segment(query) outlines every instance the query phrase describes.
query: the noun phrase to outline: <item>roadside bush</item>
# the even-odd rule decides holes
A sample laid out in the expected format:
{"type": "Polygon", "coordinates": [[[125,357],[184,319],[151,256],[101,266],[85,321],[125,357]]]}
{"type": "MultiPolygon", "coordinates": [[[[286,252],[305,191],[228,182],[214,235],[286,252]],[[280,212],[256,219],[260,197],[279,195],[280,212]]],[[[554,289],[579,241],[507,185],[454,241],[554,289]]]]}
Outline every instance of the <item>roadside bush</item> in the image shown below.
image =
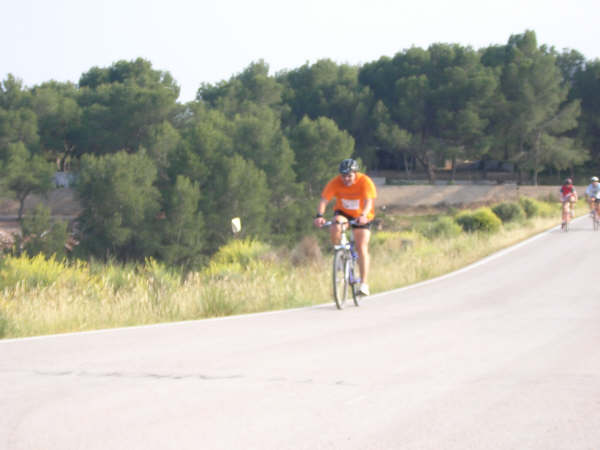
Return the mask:
{"type": "Polygon", "coordinates": [[[174,269],[151,258],[147,258],[144,265],[140,265],[140,272],[149,287],[150,287],[156,292],[167,292],[175,290],[181,284],[181,275],[174,269]]]}
{"type": "Polygon", "coordinates": [[[0,308],[0,338],[4,337],[6,333],[6,329],[8,328],[8,321],[2,310],[0,308]]]}
{"type": "Polygon", "coordinates": [[[414,231],[393,232],[381,231],[372,234],[370,246],[375,252],[383,248],[388,251],[403,251],[423,241],[423,235],[414,231]]]}
{"type": "Polygon", "coordinates": [[[523,208],[526,214],[527,218],[538,217],[551,217],[558,214],[558,210],[556,206],[557,203],[555,199],[551,202],[546,202],[526,197],[522,197],[519,199],[519,203],[523,208]]]}
{"type": "Polygon", "coordinates": [[[560,214],[560,208],[555,200],[551,202],[539,202],[538,208],[538,213],[540,217],[550,217],[555,216],[560,214]]]}
{"type": "Polygon", "coordinates": [[[514,202],[504,202],[499,204],[492,207],[492,211],[498,216],[503,223],[511,222],[516,221],[522,221],[526,216],[522,206],[518,203],[514,202]]]}
{"type": "Polygon", "coordinates": [[[293,248],[291,255],[291,261],[294,266],[306,265],[312,263],[320,262],[322,259],[322,253],[318,241],[315,236],[306,236],[293,248]]]}
{"type": "Polygon", "coordinates": [[[57,260],[54,255],[47,258],[41,253],[30,258],[26,253],[17,257],[13,256],[7,256],[1,260],[0,269],[0,289],[13,288],[18,285],[28,288],[32,288],[48,286],[57,281],[60,277],[64,277],[67,270],[67,263],[63,260],[57,260]]]}
{"type": "Polygon", "coordinates": [[[501,220],[498,217],[489,207],[483,207],[478,209],[474,213],[474,217],[478,224],[478,228],[480,231],[491,232],[495,232],[499,230],[502,224],[501,220]]]}
{"type": "Polygon", "coordinates": [[[21,248],[29,255],[34,256],[41,253],[47,257],[55,255],[57,259],[63,259],[66,255],[65,244],[68,238],[67,223],[63,221],[52,220],[50,208],[39,202],[32,215],[28,215],[23,218],[21,226],[23,238],[17,237],[17,248],[21,248]]]}
{"type": "Polygon", "coordinates": [[[558,197],[557,193],[546,193],[548,194],[541,195],[537,197],[537,201],[538,200],[543,203],[549,203],[553,204],[557,202],[558,201],[558,197]]]}
{"type": "Polygon", "coordinates": [[[501,220],[496,215],[489,207],[483,207],[473,211],[464,211],[458,214],[455,219],[458,224],[466,231],[469,232],[480,231],[492,233],[498,231],[502,224],[501,220]]]}
{"type": "Polygon", "coordinates": [[[455,221],[461,226],[463,230],[467,232],[471,232],[476,230],[476,225],[475,220],[473,215],[473,211],[465,210],[458,213],[455,217],[455,221]]]}
{"type": "Polygon", "coordinates": [[[462,227],[451,217],[445,216],[441,216],[434,221],[420,226],[418,231],[426,237],[432,239],[440,237],[443,238],[450,238],[458,236],[462,231],[462,227]]]}
{"type": "Polygon", "coordinates": [[[531,218],[535,217],[539,215],[540,207],[540,202],[530,198],[526,197],[522,197],[519,199],[519,203],[523,209],[525,213],[527,218],[531,218]]]}
{"type": "Polygon", "coordinates": [[[272,250],[268,244],[252,239],[245,239],[241,240],[233,239],[230,242],[220,248],[218,252],[212,257],[211,262],[219,264],[233,264],[238,263],[245,266],[259,259],[265,254],[272,250]]]}

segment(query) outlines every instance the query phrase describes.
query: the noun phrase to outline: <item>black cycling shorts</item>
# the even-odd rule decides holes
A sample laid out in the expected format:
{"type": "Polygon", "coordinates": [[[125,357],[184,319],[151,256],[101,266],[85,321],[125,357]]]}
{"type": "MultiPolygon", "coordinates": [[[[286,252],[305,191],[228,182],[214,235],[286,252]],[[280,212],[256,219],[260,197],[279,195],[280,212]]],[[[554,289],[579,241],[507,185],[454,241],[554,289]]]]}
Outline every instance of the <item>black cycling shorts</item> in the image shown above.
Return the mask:
{"type": "MultiPolygon", "coordinates": [[[[333,215],[340,215],[348,219],[349,220],[356,220],[356,218],[351,216],[344,212],[340,210],[335,210],[333,215]]],[[[363,225],[351,224],[352,229],[353,228],[360,229],[370,229],[371,227],[372,221],[369,222],[363,225]]]]}

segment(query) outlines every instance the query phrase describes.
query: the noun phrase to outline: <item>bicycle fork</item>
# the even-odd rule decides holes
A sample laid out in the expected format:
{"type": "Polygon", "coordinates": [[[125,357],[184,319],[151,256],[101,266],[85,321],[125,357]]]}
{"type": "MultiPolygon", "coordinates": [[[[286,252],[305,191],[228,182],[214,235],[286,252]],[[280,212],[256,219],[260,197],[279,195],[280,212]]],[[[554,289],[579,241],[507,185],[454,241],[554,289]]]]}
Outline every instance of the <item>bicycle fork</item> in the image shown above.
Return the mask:
{"type": "Polygon", "coordinates": [[[357,266],[356,263],[358,259],[358,254],[355,248],[354,243],[352,237],[349,239],[347,238],[346,233],[342,233],[341,237],[340,244],[334,246],[335,250],[344,250],[345,277],[350,285],[353,285],[361,282],[360,276],[356,276],[357,269],[356,271],[357,266]],[[345,263],[350,261],[350,264],[345,263]]]}
{"type": "Polygon", "coordinates": [[[349,259],[350,257],[352,262],[351,266],[349,263],[348,267],[352,266],[354,270],[349,270],[348,279],[350,284],[352,285],[358,283],[361,281],[360,277],[357,277],[356,274],[358,255],[353,245],[350,245],[348,251],[349,249],[349,259]]]}

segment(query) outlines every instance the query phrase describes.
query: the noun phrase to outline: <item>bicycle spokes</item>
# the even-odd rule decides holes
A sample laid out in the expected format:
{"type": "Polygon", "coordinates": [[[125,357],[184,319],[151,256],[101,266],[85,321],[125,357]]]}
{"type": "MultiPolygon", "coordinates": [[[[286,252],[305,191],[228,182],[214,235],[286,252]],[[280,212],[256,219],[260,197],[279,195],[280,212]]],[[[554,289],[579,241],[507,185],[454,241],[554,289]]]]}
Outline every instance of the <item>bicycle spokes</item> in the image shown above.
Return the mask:
{"type": "Polygon", "coordinates": [[[334,252],[333,273],[333,283],[334,299],[339,310],[343,308],[347,297],[348,280],[347,273],[347,265],[344,250],[338,250],[334,252]]]}

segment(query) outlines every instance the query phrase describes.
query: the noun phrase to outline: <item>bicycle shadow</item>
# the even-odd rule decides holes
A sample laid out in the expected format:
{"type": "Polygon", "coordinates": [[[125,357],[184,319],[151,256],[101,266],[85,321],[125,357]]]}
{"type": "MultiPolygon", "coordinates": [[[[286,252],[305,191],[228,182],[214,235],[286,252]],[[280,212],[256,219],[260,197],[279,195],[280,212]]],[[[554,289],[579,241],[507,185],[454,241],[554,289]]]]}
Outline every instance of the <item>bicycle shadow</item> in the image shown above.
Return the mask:
{"type": "MultiPolygon", "coordinates": [[[[346,301],[345,305],[342,309],[338,309],[335,302],[330,303],[325,303],[315,306],[315,309],[322,311],[326,311],[328,312],[332,310],[336,311],[341,312],[348,310],[360,310],[362,304],[359,306],[354,305],[353,301],[351,298],[346,301]]],[[[368,296],[366,297],[361,297],[360,300],[361,302],[369,298],[368,296]]]]}

